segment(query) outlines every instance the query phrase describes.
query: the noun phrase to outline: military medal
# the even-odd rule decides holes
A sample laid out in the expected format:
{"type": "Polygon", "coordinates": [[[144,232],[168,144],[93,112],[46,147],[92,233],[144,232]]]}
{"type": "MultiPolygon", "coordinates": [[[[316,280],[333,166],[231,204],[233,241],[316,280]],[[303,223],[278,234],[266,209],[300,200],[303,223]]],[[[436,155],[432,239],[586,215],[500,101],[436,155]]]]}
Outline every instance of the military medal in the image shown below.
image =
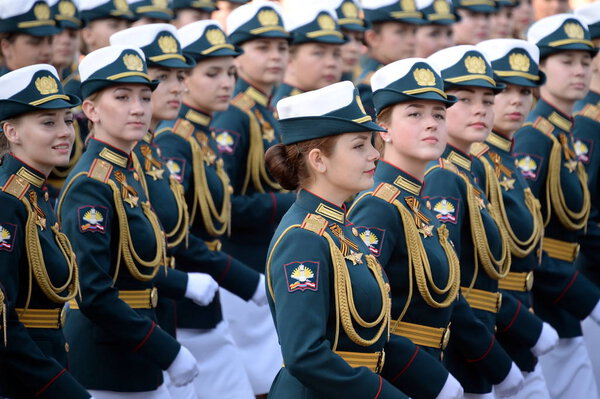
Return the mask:
{"type": "Polygon", "coordinates": [[[196,138],[200,144],[201,149],[203,154],[203,158],[207,165],[212,165],[216,161],[217,157],[212,149],[209,144],[208,138],[205,133],[199,132],[196,136],[196,138]]]}
{"type": "Polygon", "coordinates": [[[569,171],[569,173],[573,173],[577,167],[578,163],[576,155],[574,151],[569,148],[568,144],[569,140],[566,134],[560,133],[559,140],[562,147],[564,155],[567,160],[564,165],[569,171]]]}
{"type": "Polygon", "coordinates": [[[125,175],[120,171],[116,170],[114,173],[115,179],[121,184],[122,188],[121,193],[123,201],[129,204],[131,208],[136,207],[138,204],[139,198],[135,189],[128,185],[125,175]]]}
{"type": "Polygon", "coordinates": [[[36,224],[43,231],[46,227],[46,219],[45,215],[43,211],[39,206],[37,202],[37,193],[34,191],[30,191],[29,194],[29,198],[32,205],[35,213],[36,215],[36,224]]]}
{"type": "Polygon", "coordinates": [[[163,178],[164,168],[163,170],[162,164],[153,157],[151,148],[147,145],[141,145],[140,149],[145,159],[144,164],[144,169],[146,174],[152,177],[154,181],[158,180],[163,178]]]}
{"type": "Polygon", "coordinates": [[[331,223],[329,227],[333,234],[339,239],[340,243],[340,250],[345,259],[352,261],[353,265],[362,264],[362,253],[358,252],[359,250],[358,246],[353,242],[349,240],[345,237],[341,228],[336,224],[331,223]]]}
{"type": "Polygon", "coordinates": [[[415,223],[417,227],[419,233],[423,235],[423,238],[434,236],[432,232],[434,226],[429,224],[430,220],[420,210],[420,204],[417,198],[410,196],[405,198],[405,201],[413,213],[415,223]]]}
{"type": "Polygon", "coordinates": [[[514,184],[516,180],[512,176],[512,172],[509,168],[502,164],[502,160],[500,155],[494,152],[489,151],[489,155],[494,164],[494,170],[496,175],[499,180],[499,184],[502,186],[505,191],[508,191],[514,189],[514,184]],[[500,180],[501,176],[503,178],[500,180]],[[502,176],[502,174],[506,175],[502,176]]]}

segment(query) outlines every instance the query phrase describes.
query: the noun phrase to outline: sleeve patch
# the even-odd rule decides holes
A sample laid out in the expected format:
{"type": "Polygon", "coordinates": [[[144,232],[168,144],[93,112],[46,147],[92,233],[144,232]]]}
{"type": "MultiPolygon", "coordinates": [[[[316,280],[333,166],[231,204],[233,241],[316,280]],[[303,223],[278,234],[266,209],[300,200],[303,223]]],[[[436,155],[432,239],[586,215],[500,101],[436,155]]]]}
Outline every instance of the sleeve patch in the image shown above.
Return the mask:
{"type": "Polygon", "coordinates": [[[376,227],[356,226],[359,233],[359,236],[364,243],[375,257],[379,257],[385,235],[385,230],[376,227]]]}
{"type": "Polygon", "coordinates": [[[457,224],[457,215],[459,212],[460,203],[460,199],[452,197],[429,197],[430,204],[433,204],[433,210],[435,214],[437,220],[444,223],[450,223],[457,224]]]}
{"type": "Polygon", "coordinates": [[[0,223],[0,251],[12,252],[14,245],[17,228],[17,225],[10,223],[0,223]]]}
{"type": "Polygon", "coordinates": [[[228,130],[224,130],[217,129],[215,132],[215,139],[217,143],[217,148],[221,154],[230,154],[234,153],[236,147],[238,142],[239,142],[240,134],[236,132],[228,130]]]}
{"type": "Polygon", "coordinates": [[[574,144],[574,149],[577,156],[580,161],[585,164],[589,164],[592,154],[593,147],[594,141],[590,139],[576,138],[574,144]]]}
{"type": "Polygon", "coordinates": [[[542,157],[537,155],[524,153],[514,153],[515,160],[515,164],[521,172],[523,177],[529,180],[537,180],[538,174],[539,174],[538,170],[541,165],[543,161],[542,157]]]}
{"type": "Polygon", "coordinates": [[[312,291],[318,291],[318,280],[319,262],[311,261],[306,261],[302,262],[293,262],[283,265],[286,278],[289,293],[290,292],[311,290],[312,291]]]}
{"type": "Polygon", "coordinates": [[[169,171],[171,176],[180,183],[182,182],[184,177],[185,167],[186,160],[179,158],[165,158],[165,165],[169,171]]]}
{"type": "Polygon", "coordinates": [[[99,233],[104,234],[108,216],[108,208],[103,206],[89,205],[78,207],[78,214],[79,228],[81,233],[99,233]]]}

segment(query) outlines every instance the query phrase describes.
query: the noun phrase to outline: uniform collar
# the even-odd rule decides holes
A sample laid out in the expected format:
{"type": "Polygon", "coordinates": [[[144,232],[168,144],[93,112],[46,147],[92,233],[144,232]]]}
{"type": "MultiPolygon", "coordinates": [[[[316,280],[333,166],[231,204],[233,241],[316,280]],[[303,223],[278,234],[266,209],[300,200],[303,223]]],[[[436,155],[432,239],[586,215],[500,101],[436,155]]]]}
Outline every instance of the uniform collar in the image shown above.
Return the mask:
{"type": "Polygon", "coordinates": [[[180,117],[200,126],[207,127],[210,125],[212,118],[210,115],[200,110],[194,108],[184,103],[181,108],[179,113],[180,117]]]}
{"type": "Polygon", "coordinates": [[[127,168],[131,161],[130,154],[99,140],[95,138],[91,138],[87,146],[87,150],[97,154],[101,158],[105,160],[114,165],[118,166],[122,168],[127,168]]]}
{"type": "Polygon", "coordinates": [[[442,158],[446,159],[457,166],[463,169],[470,171],[471,169],[471,156],[463,152],[449,144],[448,144],[443,154],[442,153],[442,158]]]}
{"type": "Polygon", "coordinates": [[[535,114],[544,117],[556,127],[560,130],[566,132],[570,132],[572,128],[573,124],[573,120],[571,116],[563,113],[556,108],[548,102],[541,97],[535,107],[535,114]]]}
{"type": "Polygon", "coordinates": [[[12,71],[5,65],[3,65],[0,69],[0,76],[2,76],[12,71]]]}
{"type": "Polygon", "coordinates": [[[360,65],[363,71],[367,72],[374,71],[378,70],[383,64],[374,58],[367,55],[365,55],[360,61],[360,65]]]}
{"type": "Polygon", "coordinates": [[[420,195],[423,183],[413,176],[399,168],[383,160],[379,160],[375,174],[375,179],[385,182],[390,183],[401,189],[413,195],[420,195]]]}
{"type": "Polygon", "coordinates": [[[270,101],[270,97],[244,80],[239,77],[236,86],[235,93],[243,92],[258,104],[264,107],[268,107],[270,101]]]}
{"type": "Polygon", "coordinates": [[[279,91],[285,96],[292,96],[296,95],[301,94],[304,92],[296,87],[284,82],[279,86],[278,91],[279,91]]]}
{"type": "Polygon", "coordinates": [[[346,209],[333,204],[302,188],[297,195],[296,203],[301,207],[312,213],[322,216],[329,221],[344,225],[346,221],[346,209]]]}
{"type": "Polygon", "coordinates": [[[496,148],[508,153],[512,153],[513,140],[507,138],[501,134],[496,132],[492,131],[486,139],[486,143],[496,148]]]}
{"type": "Polygon", "coordinates": [[[7,153],[2,160],[2,167],[8,174],[13,175],[13,174],[20,177],[33,186],[41,188],[45,185],[46,177],[43,173],[22,161],[12,153],[7,153]]]}
{"type": "Polygon", "coordinates": [[[149,131],[144,135],[143,140],[143,141],[149,144],[152,144],[154,136],[153,132],[149,131]]]}

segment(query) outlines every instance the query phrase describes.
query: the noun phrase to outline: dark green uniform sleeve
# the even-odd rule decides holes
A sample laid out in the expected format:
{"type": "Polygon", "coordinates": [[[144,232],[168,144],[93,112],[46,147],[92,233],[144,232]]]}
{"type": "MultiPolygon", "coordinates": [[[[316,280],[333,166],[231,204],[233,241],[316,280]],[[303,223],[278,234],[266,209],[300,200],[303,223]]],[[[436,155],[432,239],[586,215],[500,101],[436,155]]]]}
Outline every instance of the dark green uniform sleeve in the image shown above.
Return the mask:
{"type": "Polygon", "coordinates": [[[62,226],[65,233],[70,237],[80,269],[81,300],[78,300],[81,312],[95,324],[119,340],[121,345],[146,356],[157,364],[164,370],[170,366],[180,349],[180,344],[152,320],[139,314],[119,298],[118,291],[113,285],[113,276],[109,274],[111,269],[111,259],[114,255],[110,251],[112,239],[119,239],[110,235],[118,228],[115,220],[117,216],[113,209],[112,198],[113,194],[110,186],[83,176],[74,181],[68,192],[64,194],[64,199],[61,209],[62,226]],[[104,234],[80,233],[77,210],[80,206],[91,205],[107,208],[107,221],[114,224],[104,234]]]}
{"type": "Polygon", "coordinates": [[[176,269],[168,268],[159,271],[154,280],[154,282],[159,291],[159,295],[163,295],[168,298],[176,300],[180,300],[184,298],[187,287],[188,279],[187,273],[176,269]]]}
{"type": "Polygon", "coordinates": [[[283,237],[274,252],[270,266],[270,278],[275,298],[271,303],[286,370],[304,386],[324,397],[399,398],[405,397],[386,380],[364,367],[353,368],[343,359],[332,351],[331,333],[335,328],[328,325],[328,321],[334,319],[333,297],[329,248],[325,240],[311,232],[299,229],[294,229],[283,237]],[[315,289],[289,291],[285,265],[294,262],[310,263],[315,266],[315,289]]]}
{"type": "Polygon", "coordinates": [[[542,201],[545,195],[545,182],[547,177],[549,160],[548,157],[551,151],[552,145],[552,141],[540,131],[532,127],[525,127],[518,131],[514,141],[513,154],[519,164],[527,159],[533,161],[531,165],[536,169],[530,170],[523,174],[534,196],[542,201]]]}
{"type": "Polygon", "coordinates": [[[531,348],[536,344],[541,333],[543,324],[542,320],[529,311],[523,304],[507,291],[502,291],[502,302],[501,307],[497,315],[496,321],[498,332],[503,334],[506,338],[514,340],[531,348]]]}

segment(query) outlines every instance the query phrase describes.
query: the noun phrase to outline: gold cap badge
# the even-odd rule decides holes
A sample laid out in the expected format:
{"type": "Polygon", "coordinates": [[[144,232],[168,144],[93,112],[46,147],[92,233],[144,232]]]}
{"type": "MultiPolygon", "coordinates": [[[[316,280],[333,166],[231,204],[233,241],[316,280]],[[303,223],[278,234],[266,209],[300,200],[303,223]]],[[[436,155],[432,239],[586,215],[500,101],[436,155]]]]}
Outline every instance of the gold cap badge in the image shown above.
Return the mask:
{"type": "Polygon", "coordinates": [[[401,0],[400,2],[400,6],[403,11],[416,11],[416,5],[414,0],[401,0]]]}
{"type": "Polygon", "coordinates": [[[58,92],[58,86],[56,81],[53,77],[49,76],[45,76],[39,77],[35,80],[35,85],[40,94],[45,95],[53,94],[58,92]]]}
{"type": "Polygon", "coordinates": [[[157,7],[162,8],[168,8],[168,0],[152,0],[152,4],[157,7]]]}
{"type": "Polygon", "coordinates": [[[342,13],[345,17],[350,18],[358,18],[358,9],[354,3],[350,1],[349,2],[345,2],[342,6],[342,13]]]}
{"type": "Polygon", "coordinates": [[[164,35],[166,36],[161,36],[158,40],[158,44],[163,53],[177,53],[177,43],[174,37],[169,35],[164,35]]]}
{"type": "Polygon", "coordinates": [[[211,29],[206,32],[206,37],[208,41],[211,45],[217,45],[224,44],[226,43],[226,39],[224,33],[219,29],[211,29]]]}
{"type": "Polygon", "coordinates": [[[58,7],[59,13],[61,16],[72,17],[74,16],[76,12],[76,7],[71,1],[63,0],[59,2],[58,7]]]}
{"type": "Polygon", "coordinates": [[[418,68],[413,72],[413,76],[419,86],[434,86],[436,82],[434,73],[430,69],[424,68],[418,68]]]}
{"type": "Polygon", "coordinates": [[[259,23],[263,26],[274,25],[278,25],[279,19],[279,18],[278,14],[274,11],[270,9],[268,10],[264,10],[258,13],[258,17],[259,23]]]}
{"type": "Polygon", "coordinates": [[[525,72],[529,71],[530,66],[530,62],[529,58],[525,55],[520,53],[514,53],[510,55],[509,59],[509,63],[512,70],[525,72]]]}
{"type": "Polygon", "coordinates": [[[325,14],[318,17],[317,20],[318,25],[324,30],[335,30],[335,22],[332,17],[326,14],[325,14]]]}
{"type": "Polygon", "coordinates": [[[143,71],[144,67],[142,59],[137,55],[133,54],[126,54],[123,58],[123,62],[126,67],[128,70],[139,71],[143,71]]]}
{"type": "Polygon", "coordinates": [[[568,37],[574,39],[584,39],[584,32],[583,28],[580,24],[572,22],[564,25],[564,30],[568,37]]]}
{"type": "Polygon", "coordinates": [[[45,3],[40,3],[35,6],[33,10],[35,18],[38,20],[46,20],[50,19],[50,10],[49,6],[45,3]]]}
{"type": "Polygon", "coordinates": [[[435,0],[433,6],[435,13],[440,14],[449,14],[450,12],[450,7],[447,1],[445,0],[435,0]]]}
{"type": "Polygon", "coordinates": [[[486,70],[486,64],[484,60],[480,57],[478,56],[470,56],[466,58],[464,62],[468,72],[470,73],[477,74],[485,74],[486,70]]]}
{"type": "Polygon", "coordinates": [[[127,0],[113,0],[114,8],[120,11],[127,12],[129,11],[127,0]]]}

